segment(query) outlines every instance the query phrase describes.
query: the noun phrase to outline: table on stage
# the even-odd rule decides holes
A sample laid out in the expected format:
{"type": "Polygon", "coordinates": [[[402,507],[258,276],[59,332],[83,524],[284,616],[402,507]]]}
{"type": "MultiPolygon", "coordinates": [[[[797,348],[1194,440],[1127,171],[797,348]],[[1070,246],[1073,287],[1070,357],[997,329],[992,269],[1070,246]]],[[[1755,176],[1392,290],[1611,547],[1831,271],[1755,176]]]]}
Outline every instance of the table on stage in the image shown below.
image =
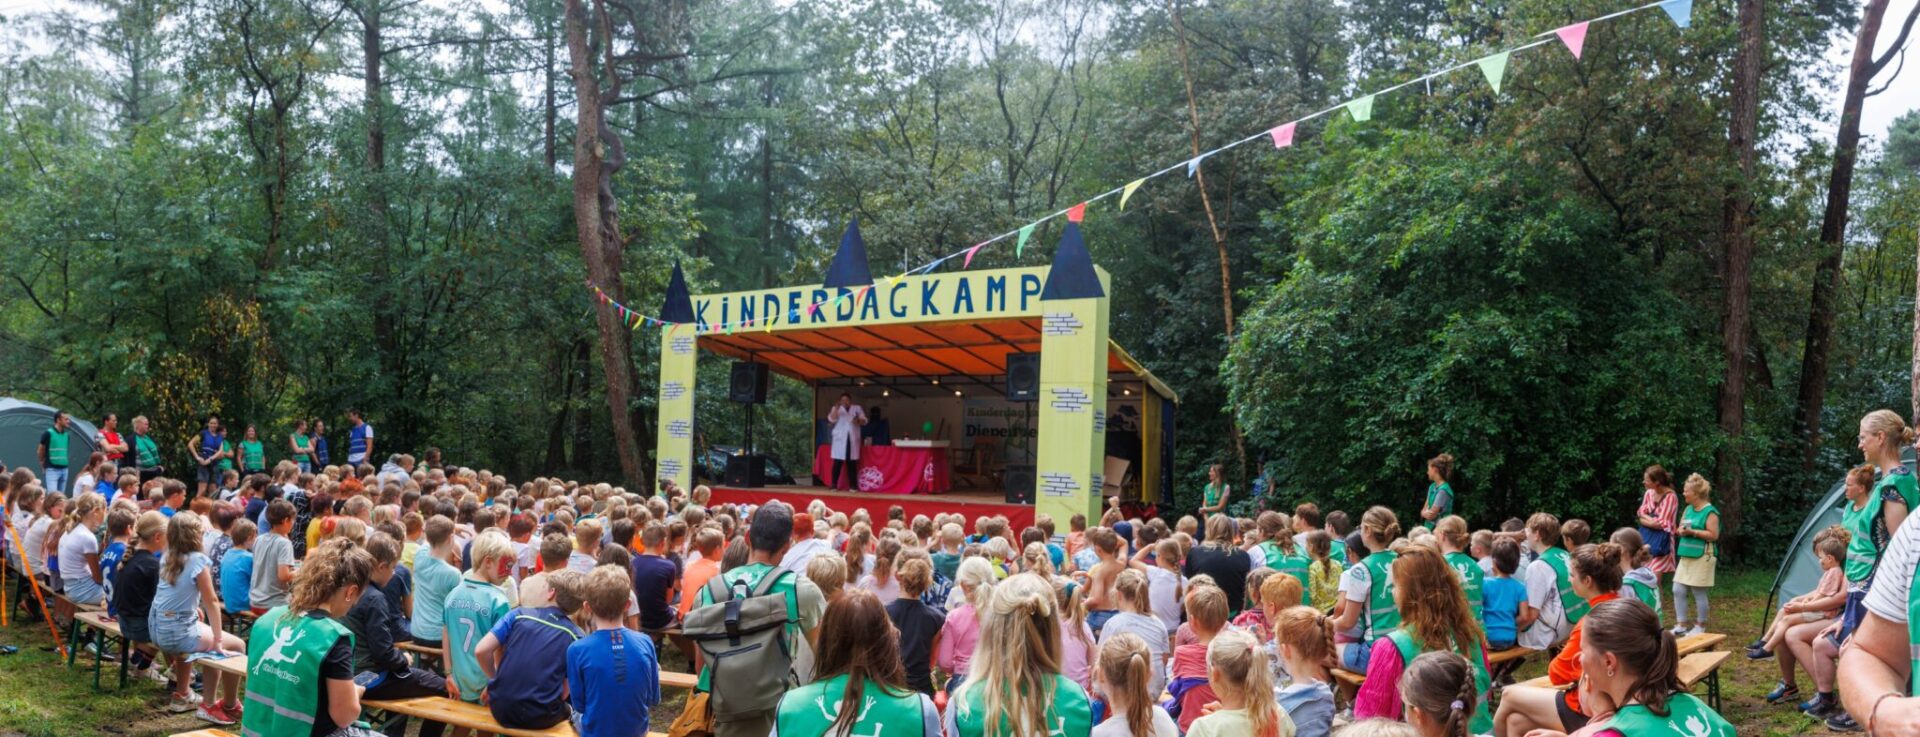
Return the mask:
{"type": "MultiPolygon", "coordinates": [[[[862,446],[857,487],[860,491],[893,494],[940,494],[950,490],[952,470],[948,441],[926,441],[900,440],[889,446],[862,446]]],[[[833,487],[833,462],[829,445],[817,445],[812,470],[815,484],[833,487]]]]}

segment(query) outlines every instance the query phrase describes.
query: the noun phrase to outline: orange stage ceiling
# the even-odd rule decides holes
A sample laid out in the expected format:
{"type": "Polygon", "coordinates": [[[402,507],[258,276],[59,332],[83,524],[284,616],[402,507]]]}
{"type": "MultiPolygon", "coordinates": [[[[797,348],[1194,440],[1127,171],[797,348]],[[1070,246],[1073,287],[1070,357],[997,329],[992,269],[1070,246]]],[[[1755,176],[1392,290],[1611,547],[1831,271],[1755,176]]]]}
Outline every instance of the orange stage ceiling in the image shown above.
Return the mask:
{"type": "MultiPolygon", "coordinates": [[[[745,330],[729,335],[715,333],[698,336],[699,346],[733,359],[768,363],[774,372],[811,384],[838,378],[978,377],[1005,374],[1007,354],[1041,351],[1040,321],[1039,317],[978,321],[962,321],[834,327],[766,332],[745,330]]],[[[1140,375],[1163,396],[1173,399],[1174,394],[1115,344],[1110,344],[1108,360],[1110,372],[1140,375]]]]}

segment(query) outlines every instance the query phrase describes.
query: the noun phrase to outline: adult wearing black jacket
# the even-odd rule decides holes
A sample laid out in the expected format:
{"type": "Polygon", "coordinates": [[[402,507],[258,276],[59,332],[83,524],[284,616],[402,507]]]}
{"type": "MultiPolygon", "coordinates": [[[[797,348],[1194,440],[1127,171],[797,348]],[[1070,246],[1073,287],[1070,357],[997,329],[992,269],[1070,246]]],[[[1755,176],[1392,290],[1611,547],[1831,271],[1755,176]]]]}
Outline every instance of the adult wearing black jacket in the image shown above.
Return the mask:
{"type": "MultiPolygon", "coordinates": [[[[382,589],[394,575],[402,549],[401,543],[388,534],[376,532],[368,539],[367,548],[376,563],[370,579],[372,583],[342,619],[354,637],[353,660],[358,682],[367,685],[362,699],[373,700],[401,699],[446,694],[446,682],[440,675],[412,666],[405,654],[396,647],[396,634],[404,635],[407,631],[404,624],[395,618],[382,589]]],[[[395,714],[381,730],[390,737],[406,737],[406,716],[395,714]]],[[[439,737],[444,729],[444,723],[423,721],[419,737],[439,737]]]]}

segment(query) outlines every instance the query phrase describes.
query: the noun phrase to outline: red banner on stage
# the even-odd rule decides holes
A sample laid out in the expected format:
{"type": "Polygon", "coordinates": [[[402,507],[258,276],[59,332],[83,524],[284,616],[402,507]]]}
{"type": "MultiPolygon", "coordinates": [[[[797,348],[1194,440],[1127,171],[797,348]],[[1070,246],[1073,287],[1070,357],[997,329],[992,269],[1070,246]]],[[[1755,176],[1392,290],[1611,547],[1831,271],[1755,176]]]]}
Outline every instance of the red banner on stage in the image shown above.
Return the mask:
{"type": "MultiPolygon", "coordinates": [[[[946,447],[868,446],[861,448],[857,489],[863,492],[891,494],[940,494],[951,489],[951,461],[946,447]]],[[[833,488],[833,462],[828,445],[818,445],[812,469],[815,484],[833,488]]]]}

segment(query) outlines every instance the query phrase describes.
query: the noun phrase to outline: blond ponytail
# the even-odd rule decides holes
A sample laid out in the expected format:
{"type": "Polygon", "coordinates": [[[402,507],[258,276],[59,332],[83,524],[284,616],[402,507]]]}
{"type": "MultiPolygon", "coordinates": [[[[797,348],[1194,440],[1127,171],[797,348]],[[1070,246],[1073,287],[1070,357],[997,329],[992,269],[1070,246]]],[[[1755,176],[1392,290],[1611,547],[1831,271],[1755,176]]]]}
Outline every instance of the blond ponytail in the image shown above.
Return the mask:
{"type": "Polygon", "coordinates": [[[1251,634],[1238,630],[1228,630],[1219,634],[1208,647],[1207,660],[1210,670],[1218,676],[1212,684],[1216,691],[1239,696],[1244,701],[1248,718],[1252,725],[1252,737],[1277,737],[1279,733],[1279,716],[1275,699],[1271,696],[1273,689],[1272,677],[1265,652],[1251,634]]]}

